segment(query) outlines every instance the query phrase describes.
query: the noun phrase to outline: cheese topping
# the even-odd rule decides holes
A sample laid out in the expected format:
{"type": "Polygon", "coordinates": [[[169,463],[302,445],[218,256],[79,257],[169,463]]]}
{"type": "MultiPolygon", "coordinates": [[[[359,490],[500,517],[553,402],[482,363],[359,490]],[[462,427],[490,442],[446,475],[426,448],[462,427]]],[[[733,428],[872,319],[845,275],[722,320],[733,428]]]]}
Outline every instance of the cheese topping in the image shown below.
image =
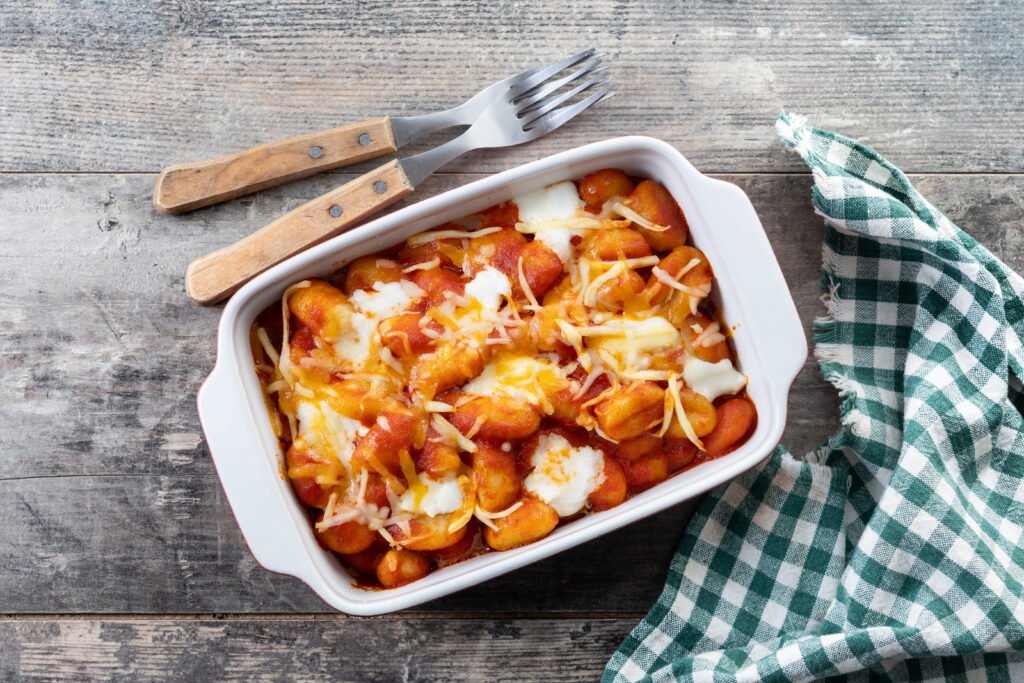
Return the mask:
{"type": "Polygon", "coordinates": [[[423,492],[416,492],[411,488],[401,495],[399,506],[401,511],[424,514],[430,517],[451,513],[463,506],[463,492],[455,474],[450,474],[439,481],[420,474],[419,479],[423,486],[423,492]]]}
{"type": "Polygon", "coordinates": [[[380,321],[397,315],[406,309],[410,303],[426,293],[410,280],[401,280],[396,282],[384,283],[380,282],[374,283],[372,291],[362,290],[356,291],[348,298],[363,316],[380,321]]]}
{"type": "Polygon", "coordinates": [[[344,361],[348,361],[346,369],[351,370],[363,369],[374,354],[377,345],[376,333],[379,323],[383,320],[397,315],[403,311],[416,299],[423,296],[424,292],[410,280],[374,284],[373,290],[357,290],[349,298],[350,305],[340,305],[333,312],[334,322],[342,332],[334,341],[333,346],[338,357],[344,361]]]}
{"type": "Polygon", "coordinates": [[[658,232],[666,231],[614,197],[598,214],[587,213],[573,182],[561,182],[516,197],[518,235],[502,234],[484,244],[472,240],[507,230],[474,217],[408,238],[408,247],[437,242],[409,259],[397,250],[375,261],[378,268],[399,269],[430,289],[430,296],[410,279],[378,283],[347,296],[321,280],[299,282],[285,290],[281,300],[283,336],[279,347],[273,328],[255,327],[251,339],[267,401],[276,403],[289,425],[278,422],[276,434],[295,443],[299,457],[289,456],[288,476],[296,481],[313,479],[322,490],[299,491],[305,502],[324,508],[317,528],[323,530],[356,520],[395,547],[437,531],[456,532],[474,517],[495,532],[532,497],[546,502],[563,518],[581,513],[605,479],[605,452],[592,445],[576,447],[562,434],[548,431],[553,416],[615,444],[628,437],[599,407],[634,381],[656,382],[664,392],[660,418],[643,427],[660,437],[677,427],[699,448],[704,448],[687,415],[687,387],[711,400],[742,391],[748,380],[727,360],[710,364],[692,356],[727,341],[724,330],[699,312],[711,290],[710,268],[699,269],[703,256],[669,272],[662,267],[669,250],[628,258],[593,231],[638,228],[658,232]],[[489,439],[518,463],[528,434],[507,440],[489,415],[462,408],[482,397],[529,407],[545,419],[518,498],[501,511],[483,511],[476,476],[467,463],[454,459],[451,473],[436,479],[416,468],[426,442],[478,455],[489,439]],[[533,263],[518,250],[532,238],[549,247],[563,264],[533,263]],[[393,429],[390,458],[378,457],[381,441],[359,445],[362,437],[393,429]],[[380,337],[379,324],[410,309],[417,314],[391,322],[387,346],[380,337]],[[396,406],[415,418],[399,427],[388,406],[396,406]],[[587,235],[587,253],[578,252],[573,242],[587,235]],[[289,336],[297,321],[301,321],[303,337],[289,336]],[[301,301],[288,299],[309,286],[301,301]]]}
{"type": "Polygon", "coordinates": [[[324,402],[299,401],[296,411],[300,438],[318,444],[320,454],[326,448],[345,469],[351,475],[351,459],[355,446],[355,440],[369,430],[358,421],[340,414],[324,402]]]}
{"type": "Polygon", "coordinates": [[[553,507],[561,517],[568,517],[582,510],[587,505],[587,498],[604,480],[603,451],[590,447],[574,448],[563,436],[556,434],[544,434],[540,438],[530,462],[534,469],[526,478],[523,483],[525,489],[553,507]]]}
{"type": "Polygon", "coordinates": [[[563,370],[557,363],[557,359],[510,353],[500,353],[485,367],[482,373],[463,387],[464,392],[479,396],[505,395],[532,405],[543,405],[549,397],[568,385],[563,370]]]}
{"type": "Polygon", "coordinates": [[[712,401],[722,395],[737,393],[746,386],[747,377],[734,369],[731,360],[727,359],[720,360],[716,363],[710,363],[695,357],[688,357],[684,365],[683,378],[690,389],[712,401]]]}
{"type": "Polygon", "coordinates": [[[588,342],[591,348],[607,353],[614,358],[622,369],[639,369],[644,356],[649,354],[678,346],[681,342],[681,334],[668,320],[660,316],[653,316],[643,319],[614,318],[600,325],[587,328],[577,328],[581,335],[593,337],[588,342]]]}
{"type": "Polygon", "coordinates": [[[482,309],[488,311],[497,311],[501,306],[503,297],[511,297],[511,283],[508,277],[493,267],[487,267],[480,271],[470,282],[465,285],[465,295],[476,302],[482,309]]]}
{"type": "Polygon", "coordinates": [[[552,250],[565,263],[569,262],[573,256],[571,238],[581,233],[575,230],[551,225],[559,220],[574,218],[584,205],[573,182],[563,181],[516,197],[513,201],[518,206],[520,221],[526,224],[544,224],[544,229],[536,233],[536,239],[552,250]]]}

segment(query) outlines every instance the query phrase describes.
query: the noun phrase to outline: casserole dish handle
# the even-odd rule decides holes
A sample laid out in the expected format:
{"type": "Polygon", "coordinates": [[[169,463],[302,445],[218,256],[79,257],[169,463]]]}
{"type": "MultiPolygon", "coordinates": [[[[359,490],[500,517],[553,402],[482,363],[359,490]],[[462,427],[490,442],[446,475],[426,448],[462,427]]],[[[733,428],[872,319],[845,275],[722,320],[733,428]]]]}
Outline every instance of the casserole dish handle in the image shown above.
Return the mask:
{"type": "Polygon", "coordinates": [[[218,363],[199,391],[197,399],[199,413],[209,449],[230,506],[245,539],[256,560],[268,570],[301,577],[306,551],[298,546],[286,500],[280,494],[280,474],[277,462],[267,462],[263,455],[267,448],[259,441],[259,432],[247,403],[238,400],[241,392],[232,368],[223,363],[218,363]]]}
{"type": "Polygon", "coordinates": [[[792,382],[804,367],[808,354],[808,346],[798,312],[770,243],[753,206],[745,192],[735,185],[705,176],[705,196],[715,207],[718,221],[733,232],[734,251],[732,258],[743,272],[759,273],[758,287],[743,288],[745,311],[747,317],[771,315],[760,327],[761,333],[757,340],[758,352],[765,359],[770,359],[765,368],[777,397],[784,405],[792,382]]]}

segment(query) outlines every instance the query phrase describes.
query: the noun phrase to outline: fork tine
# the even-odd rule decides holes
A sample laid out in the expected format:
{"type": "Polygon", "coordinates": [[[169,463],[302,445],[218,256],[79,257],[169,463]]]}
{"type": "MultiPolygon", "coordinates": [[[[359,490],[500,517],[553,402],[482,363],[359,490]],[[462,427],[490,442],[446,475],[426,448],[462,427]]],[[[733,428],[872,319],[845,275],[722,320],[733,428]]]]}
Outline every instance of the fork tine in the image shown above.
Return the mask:
{"type": "Polygon", "coordinates": [[[595,75],[607,70],[598,57],[596,60],[578,69],[566,77],[544,83],[537,86],[513,99],[512,103],[523,111],[565,85],[589,75],[595,75]]]}
{"type": "Polygon", "coordinates": [[[551,131],[561,126],[589,107],[614,95],[613,86],[609,81],[605,86],[577,103],[549,112],[531,121],[524,130],[534,139],[551,131]]]}
{"type": "Polygon", "coordinates": [[[510,86],[510,94],[512,98],[518,97],[539,85],[552,76],[562,71],[590,58],[596,54],[596,48],[590,48],[564,59],[523,73],[518,76],[511,77],[516,80],[510,86]]]}
{"type": "Polygon", "coordinates": [[[524,128],[528,127],[531,123],[577,95],[593,88],[598,88],[611,85],[610,81],[599,76],[583,83],[565,92],[550,97],[518,113],[519,117],[524,119],[523,124],[524,128]]]}

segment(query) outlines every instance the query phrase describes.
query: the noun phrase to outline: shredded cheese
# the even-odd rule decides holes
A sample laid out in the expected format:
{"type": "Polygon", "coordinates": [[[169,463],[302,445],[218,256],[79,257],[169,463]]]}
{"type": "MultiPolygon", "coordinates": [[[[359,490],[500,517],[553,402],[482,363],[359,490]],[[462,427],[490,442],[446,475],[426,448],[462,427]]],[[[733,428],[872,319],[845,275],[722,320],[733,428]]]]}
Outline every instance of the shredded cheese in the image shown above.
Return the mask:
{"type": "Polygon", "coordinates": [[[438,240],[463,238],[468,239],[478,238],[501,231],[504,228],[498,227],[489,227],[472,231],[449,230],[431,231],[420,233],[408,238],[406,241],[409,246],[416,246],[438,240]]]}
{"type": "Polygon", "coordinates": [[[610,207],[614,212],[634,223],[650,231],[657,232],[663,232],[669,230],[669,226],[663,226],[657,225],[649,221],[645,218],[625,205],[621,202],[617,202],[610,207]]]}
{"type": "Polygon", "coordinates": [[[676,417],[681,427],[689,440],[697,446],[701,451],[705,450],[703,443],[697,436],[690,422],[687,417],[682,404],[678,378],[675,374],[668,378],[668,391],[672,397],[676,417]]]}
{"type": "Polygon", "coordinates": [[[432,270],[438,268],[442,262],[438,256],[428,261],[414,264],[402,269],[402,273],[409,273],[421,270],[432,270]]]}

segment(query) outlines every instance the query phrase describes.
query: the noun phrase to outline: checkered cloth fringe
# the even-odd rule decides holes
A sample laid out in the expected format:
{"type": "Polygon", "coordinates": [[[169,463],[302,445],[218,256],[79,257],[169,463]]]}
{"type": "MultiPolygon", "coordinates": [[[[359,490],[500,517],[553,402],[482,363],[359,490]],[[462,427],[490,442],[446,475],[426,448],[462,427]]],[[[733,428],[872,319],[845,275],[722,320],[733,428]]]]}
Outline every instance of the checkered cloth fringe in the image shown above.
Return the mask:
{"type": "Polygon", "coordinates": [[[800,116],[782,114],[776,124],[781,138],[804,158],[814,175],[813,203],[825,221],[822,281],[828,315],[815,325],[816,354],[824,375],[840,392],[842,431],[809,456],[797,459],[780,447],[766,462],[709,495],[696,513],[673,560],[662,596],[609,662],[604,681],[800,681],[820,679],[926,681],[1024,680],[1024,450],[1022,378],[1024,325],[1024,281],[923,198],[901,172],[874,151],[840,135],[809,127],[800,116]]]}

